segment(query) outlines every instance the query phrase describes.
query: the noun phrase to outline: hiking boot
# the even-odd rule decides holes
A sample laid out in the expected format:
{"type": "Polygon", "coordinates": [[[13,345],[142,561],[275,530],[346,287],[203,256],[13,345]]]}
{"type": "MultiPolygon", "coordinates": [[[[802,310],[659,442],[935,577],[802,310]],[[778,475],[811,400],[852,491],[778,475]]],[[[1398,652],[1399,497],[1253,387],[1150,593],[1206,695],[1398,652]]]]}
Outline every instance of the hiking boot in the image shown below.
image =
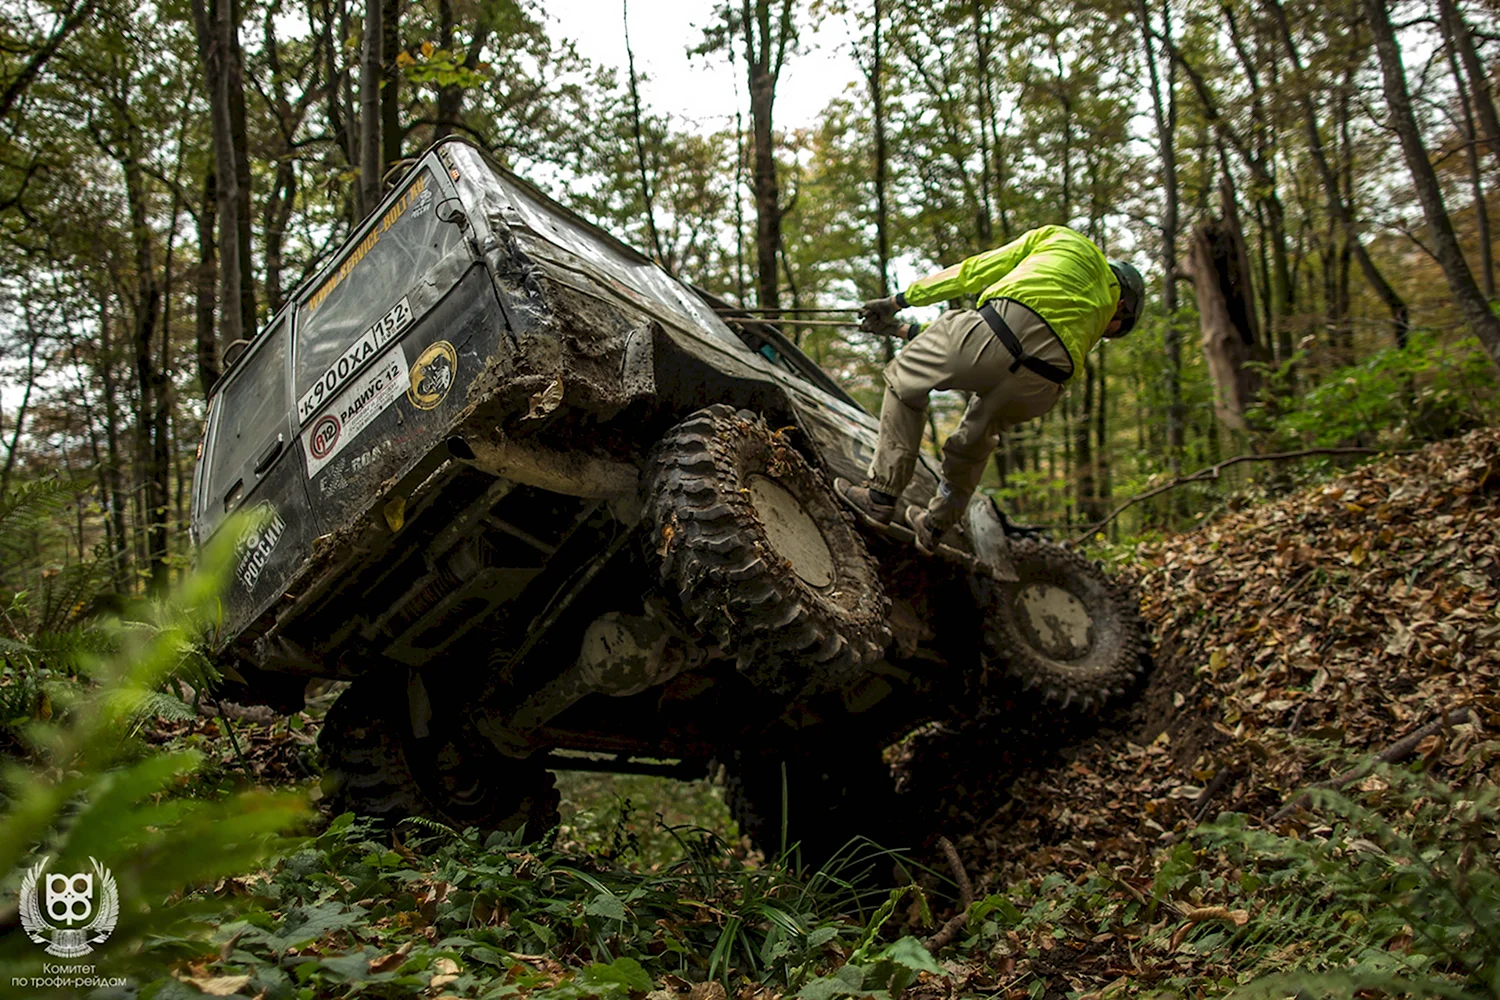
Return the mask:
{"type": "Polygon", "coordinates": [[[908,505],[905,512],[906,521],[913,531],[916,545],[922,552],[930,555],[934,553],[943,536],[952,525],[948,522],[941,520],[928,508],[908,505]]]}
{"type": "Polygon", "coordinates": [[[840,477],[834,480],[835,491],[845,503],[863,516],[880,525],[889,525],[895,516],[895,498],[875,490],[868,486],[854,486],[848,481],[840,477]]]}

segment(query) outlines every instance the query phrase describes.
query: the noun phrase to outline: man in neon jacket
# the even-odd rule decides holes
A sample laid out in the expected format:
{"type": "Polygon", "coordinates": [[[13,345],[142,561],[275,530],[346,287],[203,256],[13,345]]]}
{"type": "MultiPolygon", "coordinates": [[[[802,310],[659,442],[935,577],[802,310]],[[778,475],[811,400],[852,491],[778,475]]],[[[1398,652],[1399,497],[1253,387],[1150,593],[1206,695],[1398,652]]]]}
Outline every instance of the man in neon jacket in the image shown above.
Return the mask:
{"type": "Polygon", "coordinates": [[[943,445],[940,490],[925,510],[907,511],[919,545],[929,551],[963,513],[1003,429],[1043,415],[1056,404],[1069,378],[1083,367],[1084,357],[1102,337],[1120,337],[1135,327],[1145,290],[1138,270],[1124,261],[1109,262],[1093,242],[1065,226],[1053,225],[1031,230],[1007,245],[974,256],[914,283],[893,297],[865,303],[861,328],[872,333],[900,336],[910,341],[883,371],[886,384],[877,446],[863,487],[839,480],[835,485],[846,501],[875,522],[891,523],[898,499],[913,475],[930,394],[933,389],[961,389],[973,394],[959,426],[943,445]],[[896,312],[907,306],[919,306],[965,296],[977,296],[977,310],[951,309],[924,330],[896,321],[896,312]]]}

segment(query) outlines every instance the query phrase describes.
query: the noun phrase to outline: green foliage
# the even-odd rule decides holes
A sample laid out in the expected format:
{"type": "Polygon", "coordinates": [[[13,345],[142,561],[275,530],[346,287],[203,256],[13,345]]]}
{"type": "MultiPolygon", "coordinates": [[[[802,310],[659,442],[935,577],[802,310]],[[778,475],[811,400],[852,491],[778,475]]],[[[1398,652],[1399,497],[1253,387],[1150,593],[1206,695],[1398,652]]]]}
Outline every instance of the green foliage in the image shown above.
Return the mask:
{"type": "Polygon", "coordinates": [[[395,59],[396,66],[403,68],[406,78],[414,83],[430,84],[437,89],[452,87],[471,89],[482,85],[488,78],[489,63],[482,63],[471,69],[464,62],[464,57],[449,50],[434,47],[430,42],[424,42],[415,56],[407,52],[398,53],[395,59]]]}
{"type": "MultiPolygon", "coordinates": [[[[144,692],[133,710],[131,732],[147,719],[159,716],[179,720],[193,717],[196,707],[183,700],[183,683],[197,696],[219,684],[221,677],[205,653],[210,620],[173,599],[135,603],[127,609],[132,617],[116,621],[104,618],[106,581],[98,558],[36,573],[31,587],[12,591],[0,587],[0,747],[14,750],[24,746],[19,729],[31,720],[47,720],[62,712],[80,697],[80,683],[87,683],[100,659],[118,661],[131,643],[148,643],[169,628],[186,638],[177,647],[173,664],[155,682],[164,689],[144,692]]],[[[0,553],[19,550],[40,525],[79,499],[77,485],[44,479],[21,487],[0,500],[0,553]]]]}
{"type": "Polygon", "coordinates": [[[1406,350],[1392,346],[1377,351],[1359,363],[1338,369],[1302,393],[1292,393],[1286,384],[1290,370],[1306,359],[1300,354],[1270,373],[1268,398],[1274,407],[1262,406],[1251,416],[1253,421],[1267,427],[1269,436],[1276,447],[1391,444],[1442,439],[1486,422],[1496,412],[1495,369],[1474,338],[1467,338],[1444,350],[1430,333],[1414,333],[1406,350]]]}
{"type": "MultiPolygon", "coordinates": [[[[20,580],[0,576],[0,654],[11,653],[40,656],[50,651],[35,645],[56,642],[51,661],[62,670],[77,663],[59,641],[79,626],[103,582],[97,559],[37,572],[28,579],[29,586],[22,586],[20,580]],[[24,650],[13,649],[15,643],[28,648],[24,650]]],[[[62,515],[66,507],[77,502],[83,486],[58,480],[46,479],[21,486],[0,499],[0,564],[12,569],[26,565],[30,540],[50,521],[62,515]]]]}
{"type": "Polygon", "coordinates": [[[456,976],[442,985],[458,995],[496,997],[519,993],[557,1000],[640,995],[669,973],[691,981],[742,976],[815,997],[835,997],[852,991],[894,997],[920,970],[937,971],[929,955],[911,938],[883,946],[880,935],[902,893],[879,895],[881,906],[834,871],[804,880],[783,866],[749,867],[705,830],[671,828],[678,850],[676,859],[640,871],[620,858],[584,857],[546,845],[523,845],[510,835],[448,830],[437,824],[407,824],[403,838],[379,834],[366,822],[347,814],[335,819],[321,835],[280,858],[265,874],[239,881],[249,906],[227,917],[217,933],[223,959],[212,968],[212,977],[248,977],[248,991],[276,995],[296,984],[309,998],[372,990],[380,995],[408,994],[427,987],[435,974],[456,976]],[[860,984],[841,992],[815,976],[840,965],[852,945],[842,982],[860,984]]]}
{"type": "MultiPolygon", "coordinates": [[[[118,880],[121,904],[119,923],[112,937],[96,949],[113,975],[155,960],[168,942],[190,949],[204,931],[203,917],[222,906],[209,899],[183,892],[253,867],[279,844],[276,835],[298,821],[305,809],[299,797],[250,791],[212,802],[177,797],[203,762],[197,752],[140,753],[128,738],[146,713],[163,708],[162,682],[197,654],[198,635],[216,610],[218,586],[233,552],[233,531],[204,554],[204,569],[188,578],[171,603],[155,607],[149,619],[126,626],[101,626],[110,651],[85,667],[95,686],[80,690],[64,721],[32,722],[23,731],[36,765],[6,764],[0,774],[5,804],[0,830],[0,866],[8,893],[18,890],[22,871],[46,856],[49,871],[88,870],[90,858],[97,858],[118,880]],[[143,955],[140,948],[149,940],[158,955],[143,955]]],[[[0,977],[39,974],[44,952],[22,933],[0,937],[0,977]]]]}
{"type": "MultiPolygon", "coordinates": [[[[1205,989],[1248,997],[1409,995],[1475,998],[1500,996],[1500,792],[1487,777],[1496,746],[1482,746],[1468,780],[1457,786],[1423,773],[1383,767],[1374,770],[1349,794],[1314,790],[1311,801],[1319,821],[1300,835],[1252,827],[1247,816],[1229,813],[1158,854],[1150,870],[1139,874],[1102,863],[1079,879],[1051,873],[997,892],[972,904],[963,950],[1038,976],[1028,984],[1036,997],[1047,989],[1045,954],[1068,941],[1127,942],[1135,966],[1159,992],[1200,994],[1205,989]],[[1184,978],[1179,970],[1221,970],[1225,978],[1213,985],[1184,978]]],[[[1022,975],[1009,988],[1029,988],[1022,975]]]]}
{"type": "MultiPolygon", "coordinates": [[[[33,719],[47,719],[73,698],[71,679],[78,677],[89,659],[105,651],[109,640],[89,616],[89,607],[103,582],[97,560],[34,573],[28,586],[20,586],[17,581],[0,579],[0,753],[19,749],[18,727],[33,719]]],[[[21,565],[30,540],[45,522],[58,516],[68,504],[77,502],[77,487],[57,480],[44,480],[22,486],[0,499],[0,562],[12,567],[21,565]]]]}
{"type": "Polygon", "coordinates": [[[1456,788],[1431,776],[1382,767],[1361,783],[1368,793],[1356,796],[1315,790],[1314,805],[1333,825],[1304,839],[1250,829],[1240,817],[1228,817],[1198,833],[1205,843],[1225,851],[1242,869],[1242,894],[1255,904],[1249,922],[1220,945],[1242,955],[1243,968],[1279,972],[1241,991],[1250,996],[1280,996],[1294,983],[1323,995],[1354,996],[1365,991],[1458,997],[1500,996],[1500,870],[1496,863],[1500,794],[1491,782],[1477,782],[1456,788]]]}

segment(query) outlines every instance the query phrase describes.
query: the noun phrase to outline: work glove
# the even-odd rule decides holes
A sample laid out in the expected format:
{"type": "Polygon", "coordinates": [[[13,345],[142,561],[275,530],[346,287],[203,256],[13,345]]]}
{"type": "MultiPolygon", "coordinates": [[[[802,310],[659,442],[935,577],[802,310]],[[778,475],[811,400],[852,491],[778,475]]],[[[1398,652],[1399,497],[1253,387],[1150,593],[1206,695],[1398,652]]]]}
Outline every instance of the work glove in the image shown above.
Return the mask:
{"type": "Polygon", "coordinates": [[[881,336],[902,336],[901,325],[896,323],[895,316],[898,309],[896,297],[886,297],[867,301],[862,305],[860,327],[861,331],[881,336]]]}
{"type": "Polygon", "coordinates": [[[861,330],[872,333],[879,332],[881,328],[894,324],[894,320],[898,307],[895,297],[885,297],[866,301],[861,308],[861,330]]]}

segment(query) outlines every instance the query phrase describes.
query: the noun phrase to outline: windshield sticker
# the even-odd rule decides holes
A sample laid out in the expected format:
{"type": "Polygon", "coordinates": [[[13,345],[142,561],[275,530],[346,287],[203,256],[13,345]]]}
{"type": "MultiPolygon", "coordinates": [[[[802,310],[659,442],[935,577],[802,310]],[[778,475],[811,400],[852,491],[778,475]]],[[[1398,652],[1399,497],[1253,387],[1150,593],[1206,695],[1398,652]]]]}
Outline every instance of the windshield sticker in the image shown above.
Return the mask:
{"type": "Polygon", "coordinates": [[[360,369],[412,323],[413,317],[408,298],[403,296],[385,316],[378,320],[340,356],[300,399],[298,405],[299,422],[305,423],[309,417],[342,386],[348,382],[360,369]]]}
{"type": "Polygon", "coordinates": [[[378,243],[382,234],[392,228],[426,189],[428,174],[424,171],[390,208],[382,218],[360,242],[344,261],[309,299],[306,307],[309,314],[315,313],[324,301],[361,262],[378,243]]]}
{"type": "Polygon", "coordinates": [[[444,400],[454,382],[457,365],[457,354],[452,344],[443,339],[429,346],[419,357],[411,369],[408,398],[415,407],[422,410],[433,410],[444,400]]]}
{"type": "Polygon", "coordinates": [[[421,192],[420,196],[415,201],[411,210],[411,217],[416,218],[423,217],[431,206],[433,201],[433,192],[429,189],[421,192]]]}
{"type": "Polygon", "coordinates": [[[309,478],[315,476],[400,396],[408,386],[409,374],[404,355],[399,347],[388,353],[366,374],[347,387],[324,414],[303,432],[302,438],[307,456],[309,478]]]}
{"type": "Polygon", "coordinates": [[[254,515],[257,525],[240,543],[235,578],[247,592],[253,590],[261,573],[286,529],[286,523],[272,504],[265,502],[254,508],[254,515]]]}

